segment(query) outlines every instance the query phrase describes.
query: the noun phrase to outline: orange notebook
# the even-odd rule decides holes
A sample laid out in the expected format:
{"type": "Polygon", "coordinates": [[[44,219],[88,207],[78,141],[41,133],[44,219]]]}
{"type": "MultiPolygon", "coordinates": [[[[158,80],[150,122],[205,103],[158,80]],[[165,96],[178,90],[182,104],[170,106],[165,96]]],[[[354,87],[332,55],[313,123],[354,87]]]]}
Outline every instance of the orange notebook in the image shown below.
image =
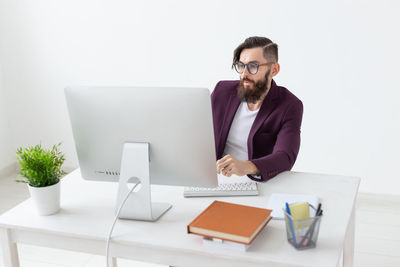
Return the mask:
{"type": "Polygon", "coordinates": [[[270,215],[272,210],[265,209],[242,205],[219,201],[215,201],[210,205],[188,225],[187,229],[188,233],[231,241],[240,243],[250,245],[252,242],[272,218],[270,215]]]}

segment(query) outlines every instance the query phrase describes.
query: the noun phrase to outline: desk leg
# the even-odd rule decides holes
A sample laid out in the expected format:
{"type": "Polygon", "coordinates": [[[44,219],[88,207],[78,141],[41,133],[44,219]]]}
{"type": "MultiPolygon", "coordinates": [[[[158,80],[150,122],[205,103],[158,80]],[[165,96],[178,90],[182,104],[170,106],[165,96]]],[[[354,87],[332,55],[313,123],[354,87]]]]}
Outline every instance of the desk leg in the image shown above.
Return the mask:
{"type": "Polygon", "coordinates": [[[109,257],[108,260],[108,266],[113,267],[117,267],[117,258],[115,257],[109,257]]]}
{"type": "Polygon", "coordinates": [[[355,203],[352,210],[352,212],[349,223],[344,242],[343,255],[343,267],[352,267],[353,265],[354,257],[354,253],[355,225],[355,203]]]}
{"type": "Polygon", "coordinates": [[[11,241],[11,230],[3,228],[0,228],[0,238],[2,250],[3,257],[4,267],[20,267],[18,255],[17,245],[11,241]]]}

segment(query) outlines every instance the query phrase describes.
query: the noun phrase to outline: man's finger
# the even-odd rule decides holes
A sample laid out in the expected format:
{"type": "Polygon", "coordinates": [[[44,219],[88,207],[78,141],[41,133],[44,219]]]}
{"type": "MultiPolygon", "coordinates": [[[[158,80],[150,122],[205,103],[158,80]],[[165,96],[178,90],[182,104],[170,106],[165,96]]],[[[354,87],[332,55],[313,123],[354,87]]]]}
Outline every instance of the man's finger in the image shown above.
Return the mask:
{"type": "Polygon", "coordinates": [[[232,155],[229,154],[225,155],[222,159],[230,158],[231,156],[232,155]]]}
{"type": "Polygon", "coordinates": [[[224,168],[220,167],[217,163],[217,173],[220,174],[223,169],[224,168]]]}
{"type": "Polygon", "coordinates": [[[224,161],[226,162],[221,162],[217,163],[217,171],[225,168],[228,166],[229,166],[230,162],[224,161]]]}
{"type": "Polygon", "coordinates": [[[217,164],[220,164],[225,162],[231,159],[230,155],[226,155],[226,156],[222,158],[219,160],[217,160],[217,164]]]}
{"type": "Polygon", "coordinates": [[[227,171],[223,170],[222,173],[223,175],[228,177],[228,173],[230,173],[226,170],[227,171]]]}
{"type": "Polygon", "coordinates": [[[232,168],[227,167],[225,168],[224,168],[222,172],[224,176],[230,177],[232,170],[232,168]]]}
{"type": "Polygon", "coordinates": [[[223,174],[227,172],[228,170],[228,169],[226,166],[225,168],[221,168],[219,169],[219,173],[222,173],[223,174]]]}

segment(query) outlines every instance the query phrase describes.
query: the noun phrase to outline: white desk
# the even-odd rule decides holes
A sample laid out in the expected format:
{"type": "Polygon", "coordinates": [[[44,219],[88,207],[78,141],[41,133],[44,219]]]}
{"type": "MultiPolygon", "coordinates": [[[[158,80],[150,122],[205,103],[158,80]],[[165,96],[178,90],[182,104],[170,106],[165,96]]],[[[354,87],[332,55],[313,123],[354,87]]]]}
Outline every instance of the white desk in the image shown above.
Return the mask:
{"type": "MultiPolygon", "coordinates": [[[[338,266],[343,249],[344,266],[353,266],[354,234],[354,208],[360,178],[305,173],[285,172],[266,183],[260,185],[261,195],[256,197],[194,198],[184,199],[182,187],[153,186],[153,201],[169,202],[174,206],[156,222],[149,222],[120,220],[116,225],[110,247],[110,256],[177,266],[338,266]],[[215,199],[265,208],[269,197],[273,193],[317,194],[322,200],[324,215],[322,219],[317,247],[313,249],[298,251],[287,242],[284,221],[272,220],[254,242],[247,252],[213,248],[202,245],[201,237],[186,234],[186,225],[215,199]]],[[[5,267],[19,267],[17,243],[21,243],[105,255],[106,237],[114,217],[114,209],[118,183],[94,182],[85,181],[81,177],[78,169],[62,179],[60,212],[51,216],[35,216],[29,199],[0,216],[0,233],[5,267]]]]}

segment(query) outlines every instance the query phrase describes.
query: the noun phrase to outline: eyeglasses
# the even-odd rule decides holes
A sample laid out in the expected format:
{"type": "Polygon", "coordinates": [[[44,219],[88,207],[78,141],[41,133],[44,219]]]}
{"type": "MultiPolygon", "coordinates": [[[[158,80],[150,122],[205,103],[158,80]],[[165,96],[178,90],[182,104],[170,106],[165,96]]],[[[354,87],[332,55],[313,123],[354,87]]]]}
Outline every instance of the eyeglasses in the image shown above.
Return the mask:
{"type": "Polygon", "coordinates": [[[275,63],[273,62],[272,62],[260,64],[253,62],[252,62],[245,64],[241,62],[235,62],[233,65],[236,71],[240,74],[242,74],[244,71],[247,66],[247,68],[248,72],[253,75],[254,75],[258,72],[259,66],[269,65],[275,63]]]}

